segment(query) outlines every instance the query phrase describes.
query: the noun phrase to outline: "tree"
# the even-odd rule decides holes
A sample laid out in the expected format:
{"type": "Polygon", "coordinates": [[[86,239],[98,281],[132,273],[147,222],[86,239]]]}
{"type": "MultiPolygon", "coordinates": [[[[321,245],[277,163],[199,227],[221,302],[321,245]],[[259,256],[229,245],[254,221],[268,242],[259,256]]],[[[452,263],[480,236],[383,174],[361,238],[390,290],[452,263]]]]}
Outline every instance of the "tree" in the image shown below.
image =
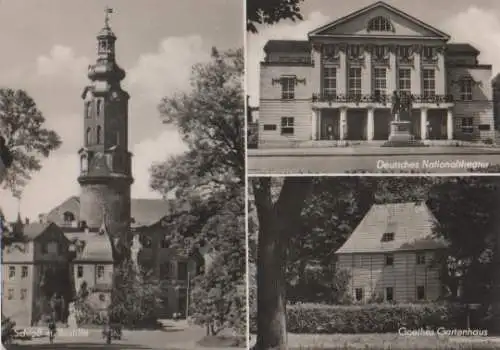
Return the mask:
{"type": "Polygon", "coordinates": [[[213,324],[215,320],[220,326],[237,325],[231,319],[243,318],[246,309],[239,308],[241,287],[245,282],[245,156],[244,134],[245,116],[243,83],[244,65],[243,50],[232,50],[222,53],[213,48],[210,63],[194,65],[191,80],[191,91],[163,98],[159,107],[164,123],[176,125],[188,148],[187,152],[151,167],[151,187],[165,196],[174,190],[177,196],[171,211],[164,221],[172,246],[184,250],[188,255],[201,248],[207,248],[215,260],[213,264],[206,267],[205,272],[194,280],[192,315],[195,321],[201,324],[213,324]],[[204,317],[203,312],[209,312],[209,317],[204,317]]]}
{"type": "Polygon", "coordinates": [[[37,107],[34,100],[23,90],[16,90],[4,88],[0,90],[0,131],[5,139],[6,146],[12,154],[13,161],[5,180],[5,184],[6,188],[10,189],[15,197],[20,195],[24,187],[31,178],[32,173],[41,170],[41,159],[48,156],[61,145],[61,140],[56,132],[43,127],[45,119],[41,112],[37,107]]]}
{"type": "Polygon", "coordinates": [[[259,224],[257,270],[257,339],[256,350],[286,349],[286,254],[290,237],[296,234],[300,223],[300,214],[307,198],[312,188],[312,177],[293,177],[285,178],[277,199],[273,202],[271,177],[252,178],[253,191],[259,224]]]}
{"type": "Polygon", "coordinates": [[[300,12],[300,5],[304,0],[247,0],[247,31],[254,33],[258,33],[257,24],[267,24],[271,25],[277,23],[281,20],[289,19],[293,21],[300,20],[304,20],[300,12]]]}
{"type": "Polygon", "coordinates": [[[149,272],[144,272],[136,270],[134,263],[130,259],[122,262],[113,275],[113,289],[111,297],[111,303],[108,310],[111,322],[120,324],[127,327],[155,326],[157,318],[157,309],[161,302],[160,296],[161,292],[159,281],[149,272]]]}

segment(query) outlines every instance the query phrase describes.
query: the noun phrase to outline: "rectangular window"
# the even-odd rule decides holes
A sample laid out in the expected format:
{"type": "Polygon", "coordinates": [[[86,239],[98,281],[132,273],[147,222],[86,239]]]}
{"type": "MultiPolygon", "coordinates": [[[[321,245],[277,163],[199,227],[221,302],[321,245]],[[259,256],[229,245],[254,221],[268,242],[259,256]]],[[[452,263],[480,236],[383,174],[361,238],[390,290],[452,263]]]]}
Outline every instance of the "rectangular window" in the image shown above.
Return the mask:
{"type": "Polygon", "coordinates": [[[385,255],[385,265],[388,266],[393,266],[394,264],[394,256],[390,254],[389,255],[385,255]]]}
{"type": "Polygon", "coordinates": [[[26,266],[22,266],[22,269],[21,278],[27,278],[28,274],[28,267],[26,266]]]}
{"type": "Polygon", "coordinates": [[[104,279],[104,266],[102,265],[97,265],[97,270],[96,275],[97,273],[97,279],[101,280],[104,279]]]}
{"type": "Polygon", "coordinates": [[[421,253],[416,255],[416,264],[419,265],[425,265],[426,263],[426,258],[425,254],[421,253]]]}
{"type": "Polygon", "coordinates": [[[14,289],[11,288],[9,289],[8,290],[7,296],[8,300],[13,300],[14,298],[14,289]]]}
{"type": "Polygon", "coordinates": [[[83,278],[83,267],[84,266],[81,265],[77,266],[77,278],[83,278]]]}
{"type": "Polygon", "coordinates": [[[433,69],[424,69],[423,72],[423,93],[424,97],[434,97],[435,95],[435,70],[433,69]]]}
{"type": "Polygon", "coordinates": [[[362,255],[354,255],[355,259],[355,261],[354,263],[356,267],[363,267],[364,265],[364,256],[362,255]]]}
{"type": "Polygon", "coordinates": [[[264,124],[263,126],[263,130],[266,131],[276,131],[277,127],[276,124],[264,124]]]}
{"type": "Polygon", "coordinates": [[[11,279],[15,278],[16,269],[15,266],[9,266],[9,279],[11,279]]]}
{"type": "Polygon", "coordinates": [[[425,300],[426,296],[425,298],[425,287],[423,286],[417,286],[417,300],[425,300]]]}
{"type": "Polygon", "coordinates": [[[294,133],[294,118],[292,117],[282,117],[281,120],[281,135],[293,135],[294,133]]]}
{"type": "Polygon", "coordinates": [[[385,233],[384,233],[382,238],[381,240],[382,242],[386,242],[393,241],[394,239],[394,232],[387,232],[385,233]]]}
{"type": "Polygon", "coordinates": [[[295,97],[295,86],[296,78],[294,77],[282,77],[281,80],[282,95],[282,99],[287,100],[294,99],[295,97]]]}
{"type": "Polygon", "coordinates": [[[21,300],[25,300],[27,295],[27,289],[21,289],[20,292],[20,298],[21,300]]]}
{"type": "Polygon", "coordinates": [[[393,301],[394,299],[393,291],[393,287],[386,287],[386,301],[393,301]]]}
{"type": "Polygon", "coordinates": [[[360,301],[363,300],[363,289],[361,288],[356,288],[355,291],[355,295],[356,301],[360,301]]]}
{"type": "Polygon", "coordinates": [[[324,96],[332,97],[336,96],[337,78],[337,72],[335,67],[327,67],[327,66],[323,68],[323,92],[324,96]]]}
{"type": "Polygon", "coordinates": [[[187,280],[188,278],[188,264],[189,263],[180,261],[178,262],[177,263],[177,279],[180,280],[187,280]]]}
{"type": "Polygon", "coordinates": [[[405,69],[399,69],[399,89],[400,93],[408,94],[411,95],[411,69],[403,68],[405,69]]]}
{"type": "Polygon", "coordinates": [[[466,79],[461,81],[460,82],[460,99],[463,101],[472,101],[472,82],[470,79],[466,79]]]}
{"type": "Polygon", "coordinates": [[[462,117],[461,125],[462,133],[473,133],[474,130],[473,119],[472,117],[464,117],[463,119],[462,117]]]}
{"type": "Polygon", "coordinates": [[[377,96],[385,96],[387,92],[387,73],[386,68],[375,68],[374,71],[374,94],[377,96]]]}
{"type": "Polygon", "coordinates": [[[43,242],[45,243],[42,243],[42,254],[47,254],[48,252],[48,247],[47,243],[43,242]]]}
{"type": "Polygon", "coordinates": [[[354,97],[358,98],[361,97],[361,68],[357,67],[349,67],[348,85],[349,96],[354,97]]]}

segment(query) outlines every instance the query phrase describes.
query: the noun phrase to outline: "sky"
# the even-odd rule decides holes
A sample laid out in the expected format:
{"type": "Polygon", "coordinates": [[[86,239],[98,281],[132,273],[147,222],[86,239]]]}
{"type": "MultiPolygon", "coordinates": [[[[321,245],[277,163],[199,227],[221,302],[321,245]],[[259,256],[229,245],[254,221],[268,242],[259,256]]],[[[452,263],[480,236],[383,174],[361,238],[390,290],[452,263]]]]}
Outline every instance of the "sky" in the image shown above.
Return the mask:
{"type": "Polygon", "coordinates": [[[0,189],[0,206],[8,220],[16,219],[19,207],[22,216],[36,219],[40,213],[46,213],[69,197],[79,194],[79,186],[76,180],[79,172],[78,150],[83,145],[83,102],[80,95],[88,81],[86,74],[88,65],[96,61],[96,35],[104,24],[104,10],[106,6],[113,8],[110,24],[118,39],[116,43],[117,62],[128,74],[121,86],[132,96],[129,102],[129,148],[133,155],[133,174],[135,181],[132,190],[132,198],[161,198],[149,188],[149,169],[152,164],[184,151],[185,147],[175,127],[162,124],[157,108],[162,97],[171,96],[179,91],[188,91],[191,69],[194,64],[209,61],[212,46],[223,50],[243,47],[244,36],[242,2],[233,0],[211,0],[202,2],[198,0],[80,0],[76,1],[58,0],[0,0],[0,43],[3,51],[0,57],[0,87],[23,89],[33,98],[47,120],[45,126],[54,130],[62,137],[63,145],[42,162],[43,169],[34,175],[24,190],[20,203],[8,191],[0,189]]]}
{"type": "MultiPolygon", "coordinates": [[[[387,0],[385,2],[397,8],[450,35],[450,42],[468,42],[481,51],[479,58],[481,64],[493,64],[493,74],[499,73],[500,67],[500,0],[417,0],[387,0]]],[[[259,86],[259,63],[264,57],[263,48],[266,42],[271,39],[307,40],[307,33],[319,27],[371,4],[377,1],[363,0],[340,1],[336,0],[305,0],[301,7],[304,20],[296,22],[284,21],[272,26],[260,26],[258,34],[247,34],[247,93],[250,97],[249,103],[254,106],[258,106],[259,86]]]]}

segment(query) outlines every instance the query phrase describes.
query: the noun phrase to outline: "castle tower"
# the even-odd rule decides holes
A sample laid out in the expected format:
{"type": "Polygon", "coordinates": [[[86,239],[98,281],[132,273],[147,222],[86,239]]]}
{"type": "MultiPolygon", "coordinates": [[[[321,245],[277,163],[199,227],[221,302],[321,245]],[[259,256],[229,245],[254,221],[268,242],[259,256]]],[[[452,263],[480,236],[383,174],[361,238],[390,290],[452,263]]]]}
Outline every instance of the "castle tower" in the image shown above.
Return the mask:
{"type": "Polygon", "coordinates": [[[95,64],[89,66],[88,75],[90,82],[85,88],[82,95],[84,110],[83,120],[84,144],[79,153],[81,166],[78,181],[81,187],[80,204],[80,220],[86,224],[90,231],[97,231],[105,223],[112,237],[128,232],[130,221],[131,186],[133,179],[131,172],[131,154],[128,150],[128,93],[122,89],[120,83],[125,77],[125,71],[118,66],[115,60],[115,44],[116,38],[109,25],[109,15],[112,11],[107,8],[104,27],[97,36],[97,60],[95,64]]]}

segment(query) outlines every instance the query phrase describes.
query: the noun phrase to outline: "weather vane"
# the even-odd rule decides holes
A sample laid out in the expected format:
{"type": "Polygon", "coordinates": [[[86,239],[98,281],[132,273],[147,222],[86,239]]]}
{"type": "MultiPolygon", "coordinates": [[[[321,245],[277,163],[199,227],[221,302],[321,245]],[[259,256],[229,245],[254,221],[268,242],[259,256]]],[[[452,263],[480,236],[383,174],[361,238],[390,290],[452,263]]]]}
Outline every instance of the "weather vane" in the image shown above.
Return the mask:
{"type": "Polygon", "coordinates": [[[109,27],[109,22],[110,14],[114,13],[113,12],[113,9],[107,6],[106,5],[105,12],[105,26],[108,27],[109,27]]]}

